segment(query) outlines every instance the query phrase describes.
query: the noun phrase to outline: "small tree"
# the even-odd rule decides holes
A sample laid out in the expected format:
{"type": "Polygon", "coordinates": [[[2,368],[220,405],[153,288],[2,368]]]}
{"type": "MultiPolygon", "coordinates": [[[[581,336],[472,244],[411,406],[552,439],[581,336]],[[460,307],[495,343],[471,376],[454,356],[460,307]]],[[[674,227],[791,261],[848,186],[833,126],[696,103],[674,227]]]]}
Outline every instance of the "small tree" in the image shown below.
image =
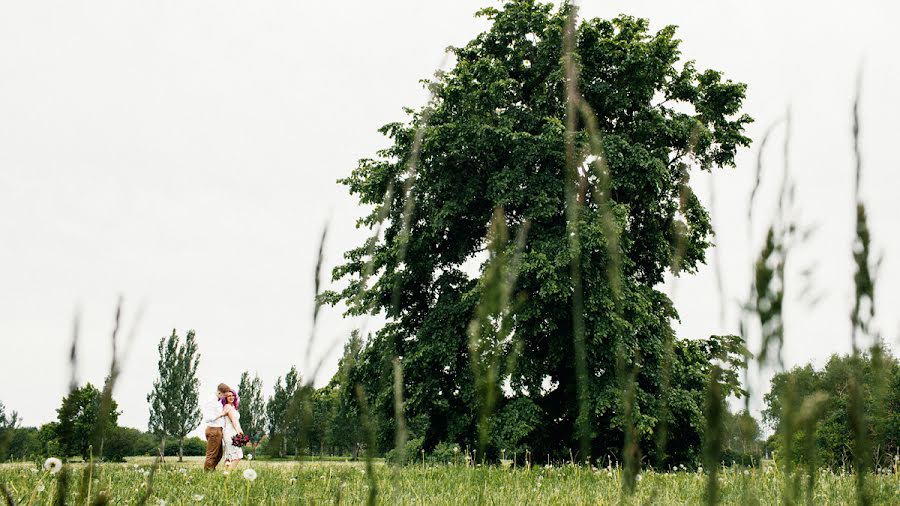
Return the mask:
{"type": "Polygon", "coordinates": [[[18,414],[14,411],[7,413],[4,404],[0,400],[0,461],[7,459],[9,447],[15,432],[18,426],[18,414]]]}
{"type": "Polygon", "coordinates": [[[332,389],[335,406],[329,437],[331,444],[349,451],[353,459],[357,458],[364,440],[359,402],[354,386],[359,382],[357,366],[364,344],[358,331],[353,331],[349,340],[345,343],[342,357],[339,362],[338,370],[332,379],[329,385],[332,389]]]}
{"type": "Polygon", "coordinates": [[[179,447],[178,458],[180,463],[183,459],[183,446],[186,435],[200,423],[199,397],[199,383],[196,374],[199,363],[199,357],[194,330],[189,330],[183,345],[174,328],[169,338],[161,338],[159,345],[159,378],[154,382],[153,389],[147,398],[150,406],[149,430],[163,439],[167,436],[177,439],[179,447]]]}
{"type": "Polygon", "coordinates": [[[289,409],[291,403],[298,391],[301,383],[300,375],[293,365],[290,370],[284,378],[284,385],[280,376],[276,381],[273,394],[266,403],[266,410],[269,436],[272,442],[272,448],[277,448],[278,455],[284,457],[287,452],[287,433],[298,433],[293,431],[299,420],[294,420],[289,409]]]}
{"type": "Polygon", "coordinates": [[[255,448],[257,447],[266,430],[266,406],[262,396],[262,384],[257,374],[252,379],[246,370],[241,376],[238,388],[240,399],[239,409],[242,429],[243,427],[245,434],[249,436],[255,448]]]}
{"type": "Polygon", "coordinates": [[[109,405],[109,412],[104,415],[101,414],[102,392],[89,383],[84,386],[71,392],[64,398],[60,407],[57,411],[59,423],[52,426],[52,439],[58,443],[61,454],[66,457],[80,455],[85,460],[90,459],[92,446],[99,449],[101,442],[96,439],[98,435],[106,434],[116,427],[118,418],[117,403],[112,399],[109,405]],[[101,422],[105,423],[106,427],[100,427],[101,422]]]}

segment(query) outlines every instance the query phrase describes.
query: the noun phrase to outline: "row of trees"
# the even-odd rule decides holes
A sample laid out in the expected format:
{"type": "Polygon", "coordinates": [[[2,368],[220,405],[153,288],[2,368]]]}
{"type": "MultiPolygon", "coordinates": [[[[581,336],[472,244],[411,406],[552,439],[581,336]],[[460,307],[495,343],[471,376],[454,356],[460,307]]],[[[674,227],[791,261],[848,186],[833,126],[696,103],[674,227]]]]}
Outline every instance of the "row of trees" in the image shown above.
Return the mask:
{"type": "MultiPolygon", "coordinates": [[[[345,347],[345,353],[339,365],[339,373],[324,387],[317,389],[304,381],[294,366],[282,377],[277,379],[271,396],[265,399],[260,378],[245,371],[241,376],[237,389],[241,400],[239,408],[242,427],[256,448],[262,445],[265,452],[280,457],[305,453],[352,453],[355,457],[361,445],[360,428],[355,399],[342,396],[344,382],[362,347],[361,338],[355,333],[345,347]]],[[[199,382],[196,373],[200,357],[194,330],[188,331],[183,340],[174,329],[169,336],[159,341],[158,375],[147,398],[150,407],[148,429],[160,439],[168,438],[178,447],[179,460],[183,452],[183,443],[189,433],[201,424],[201,416],[199,406],[199,382]]]]}
{"type": "MultiPolygon", "coordinates": [[[[63,398],[57,411],[57,420],[35,427],[21,427],[16,412],[6,413],[4,405],[0,402],[0,461],[29,459],[52,456],[88,460],[93,457],[109,461],[122,461],[126,456],[145,455],[158,455],[161,440],[154,434],[118,425],[119,410],[115,400],[110,402],[109,412],[103,414],[102,391],[91,384],[87,384],[72,391],[63,398]]],[[[205,442],[195,437],[184,440],[184,454],[189,455],[201,455],[205,453],[205,442]]],[[[167,455],[174,454],[174,450],[168,450],[167,455]]],[[[173,443],[172,449],[178,448],[173,443]]]]}
{"type": "Polygon", "coordinates": [[[864,454],[870,469],[890,468],[900,451],[900,360],[876,346],[875,353],[854,355],[835,355],[819,370],[810,364],[777,374],[773,378],[770,392],[765,396],[766,408],[762,418],[774,430],[767,444],[795,463],[808,465],[814,468],[822,465],[836,468],[851,466],[854,462],[852,436],[854,432],[852,411],[849,397],[851,380],[855,376],[861,379],[863,403],[866,408],[863,430],[866,436],[867,450],[864,454]]]}

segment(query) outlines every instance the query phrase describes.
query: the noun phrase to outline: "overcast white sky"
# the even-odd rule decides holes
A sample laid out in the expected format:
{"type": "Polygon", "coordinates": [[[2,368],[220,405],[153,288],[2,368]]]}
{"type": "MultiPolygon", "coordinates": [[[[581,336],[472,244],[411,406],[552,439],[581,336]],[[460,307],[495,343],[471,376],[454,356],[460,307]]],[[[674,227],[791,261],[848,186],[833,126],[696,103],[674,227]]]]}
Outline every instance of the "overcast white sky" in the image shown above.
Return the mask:
{"type": "MultiPolygon", "coordinates": [[[[204,394],[220,381],[236,384],[242,370],[258,371],[267,390],[293,364],[304,367],[313,296],[312,275],[318,238],[324,223],[331,224],[326,250],[329,267],[364,237],[353,225],[361,210],[335,181],[387,143],[375,130],[385,123],[403,119],[402,106],[420,106],[426,98],[418,82],[440,66],[445,46],[463,44],[487,26],[472,14],[492,0],[404,0],[327,2],[139,1],[48,2],[0,0],[0,342],[0,399],[32,426],[52,420],[69,378],[66,356],[74,313],[82,314],[79,380],[101,383],[108,370],[110,329],[117,296],[125,295],[126,329],[141,303],[146,310],[116,393],[125,426],[147,427],[146,395],[156,374],[156,344],[173,329],[196,329],[202,354],[200,372],[204,394]]],[[[864,58],[862,130],[865,169],[864,186],[876,247],[886,254],[878,289],[878,323],[895,347],[900,321],[900,237],[893,222],[898,213],[898,133],[900,70],[894,23],[900,11],[895,2],[657,1],[583,1],[583,15],[609,17],[622,13],[650,18],[653,27],[678,24],[684,56],[750,85],[745,110],[758,120],[747,131],[754,140],[791,105],[794,114],[790,163],[798,178],[798,202],[804,222],[819,224],[817,236],[794,258],[791,290],[799,285],[798,268],[818,258],[816,288],[827,296],[813,311],[788,301],[786,357],[789,366],[849,350],[852,214],[851,102],[858,68],[864,58]]],[[[678,334],[688,338],[735,331],[735,299],[746,294],[751,252],[744,215],[757,151],[741,151],[738,169],[717,172],[717,223],[729,314],[724,328],[717,317],[720,302],[711,268],[664,290],[673,295],[682,318],[678,334]]],[[[345,339],[353,324],[326,308],[313,354],[326,361],[316,383],[329,379],[340,351],[325,355],[331,341],[345,339]]],[[[781,168],[783,129],[775,130],[766,164],[759,220],[765,220],[781,168]]],[[[693,185],[708,203],[709,178],[697,176],[693,185]]],[[[752,250],[758,247],[761,230],[753,231],[752,250]]]]}

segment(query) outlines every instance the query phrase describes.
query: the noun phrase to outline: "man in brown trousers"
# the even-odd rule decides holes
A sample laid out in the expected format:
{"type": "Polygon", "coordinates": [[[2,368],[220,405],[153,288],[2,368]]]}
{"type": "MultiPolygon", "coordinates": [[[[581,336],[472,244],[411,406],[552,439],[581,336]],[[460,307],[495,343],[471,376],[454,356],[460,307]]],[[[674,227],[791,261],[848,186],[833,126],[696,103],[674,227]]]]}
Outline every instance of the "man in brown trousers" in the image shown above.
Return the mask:
{"type": "Polygon", "coordinates": [[[216,397],[209,399],[203,406],[203,421],[205,425],[205,436],[207,440],[207,445],[206,458],[204,464],[204,471],[210,471],[214,470],[220,461],[223,455],[223,431],[225,423],[223,406],[220,401],[225,397],[227,392],[231,391],[230,387],[224,383],[220,383],[217,388],[216,397]]]}

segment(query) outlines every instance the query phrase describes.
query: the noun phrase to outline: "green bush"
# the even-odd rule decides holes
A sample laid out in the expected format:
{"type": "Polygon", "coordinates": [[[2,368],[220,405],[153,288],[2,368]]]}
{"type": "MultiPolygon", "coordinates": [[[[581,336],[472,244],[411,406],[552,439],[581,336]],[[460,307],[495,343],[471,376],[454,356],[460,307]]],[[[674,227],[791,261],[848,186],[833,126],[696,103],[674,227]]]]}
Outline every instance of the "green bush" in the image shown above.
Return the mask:
{"type": "Polygon", "coordinates": [[[428,456],[428,462],[436,464],[452,464],[465,462],[459,445],[454,443],[440,442],[428,456]]]}
{"type": "Polygon", "coordinates": [[[408,440],[401,451],[395,448],[387,452],[385,459],[389,464],[398,465],[403,465],[415,463],[421,454],[424,438],[419,437],[408,440]]]}

